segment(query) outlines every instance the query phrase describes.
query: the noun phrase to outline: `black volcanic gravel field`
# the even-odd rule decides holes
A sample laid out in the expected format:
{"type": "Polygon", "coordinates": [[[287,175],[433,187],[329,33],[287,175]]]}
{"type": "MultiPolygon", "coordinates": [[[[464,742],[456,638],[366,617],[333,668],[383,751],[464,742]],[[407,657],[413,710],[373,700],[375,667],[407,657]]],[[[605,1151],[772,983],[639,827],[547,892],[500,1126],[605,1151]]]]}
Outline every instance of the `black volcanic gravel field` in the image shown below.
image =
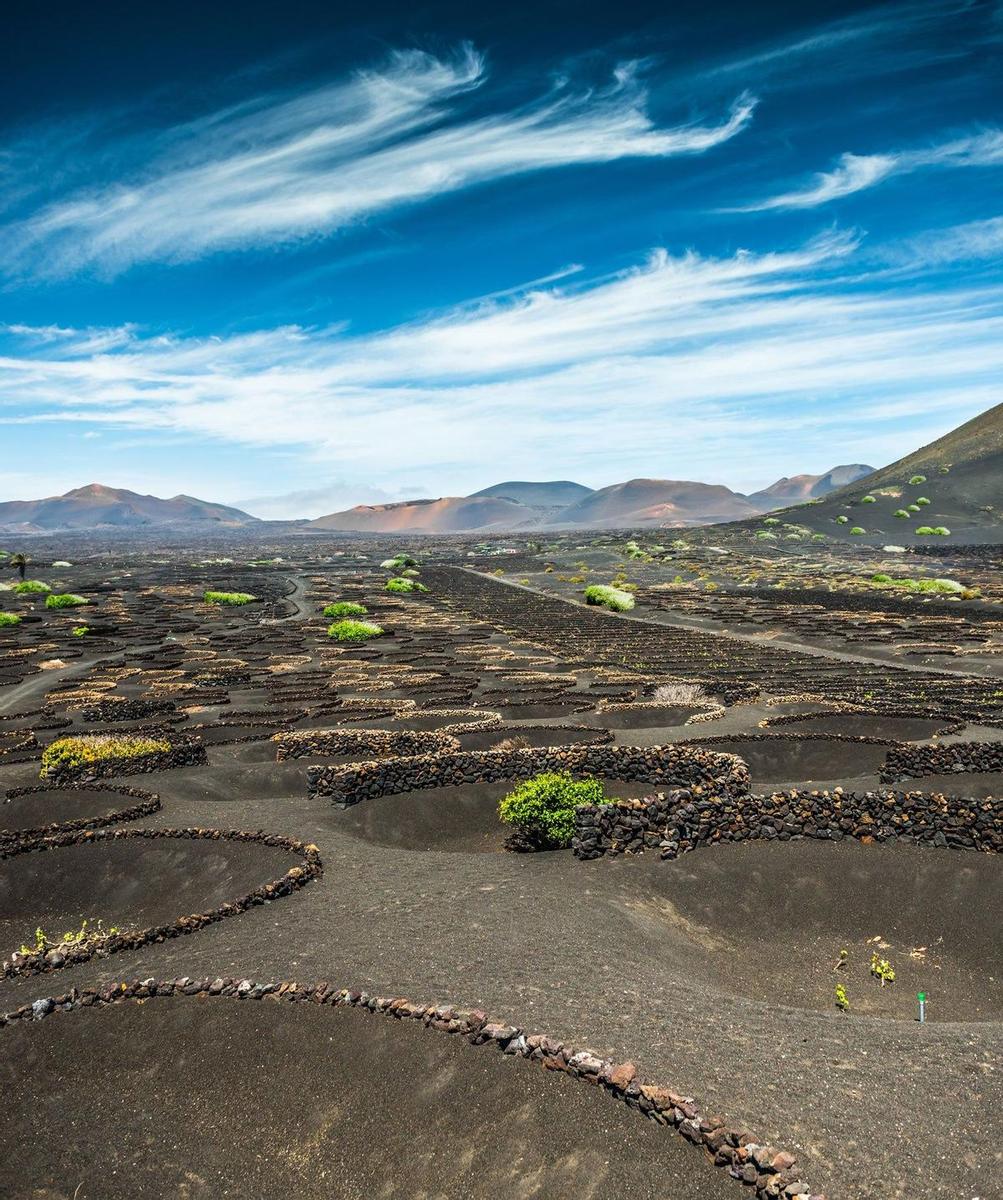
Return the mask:
{"type": "MultiPolygon", "coordinates": [[[[458,1004],[636,1065],[643,1078],[675,1088],[795,1156],[813,1191],[856,1200],[993,1199],[1003,1168],[1001,893],[996,857],[892,843],[792,841],[703,847],[671,863],[653,854],[578,862],[569,852],[505,853],[494,811],[504,783],[368,799],[344,812],[306,794],[308,758],[276,762],[271,741],[228,743],[221,722],[257,738],[256,716],[310,728],[421,728],[429,707],[518,712],[534,745],[577,740],[607,728],[622,745],[727,738],[709,749],[747,752],[755,784],[875,786],[886,746],[816,734],[858,732],[854,721],[761,728],[766,719],[877,691],[890,700],[871,737],[919,739],[952,718],[990,717],[996,683],[842,664],[712,645],[721,678],[747,688],[760,672],[765,693],[731,705],[719,720],[662,727],[603,719],[590,688],[622,687],[638,699],[686,664],[711,674],[708,634],[689,644],[672,630],[576,607],[454,570],[422,569],[429,595],[384,599],[381,575],[364,564],[310,561],[284,546],[282,565],[192,567],[193,553],[150,566],[140,556],[81,569],[72,590],[108,581],[101,605],[116,605],[116,633],[83,653],[46,672],[17,661],[17,681],[0,689],[0,715],[27,729],[43,706],[82,733],[81,705],[114,696],[172,700],[179,733],[206,726],[210,763],[107,781],[157,792],[163,806],[134,827],[259,829],[317,845],[325,873],[300,890],[196,931],[39,976],[0,980],[0,1011],[78,988],[130,978],[219,977],[314,980],[427,1003],[458,1004]],[[319,608],[333,599],[362,600],[390,635],[344,653],[327,641],[319,608]],[[194,598],[212,584],[262,596],[249,610],[209,611],[194,598]],[[536,679],[506,679],[503,706],[489,701],[501,667],[559,675],[559,695],[536,679]],[[896,983],[882,989],[867,968],[875,948],[895,962],[896,983]],[[922,690],[937,714],[894,727],[895,707],[914,713],[922,690]],[[915,1023],[916,991],[929,993],[929,1023],[915,1023]],[[839,979],[851,997],[847,1014],[831,1002],[839,979]],[[797,703],[812,682],[829,690],[797,703]]],[[[708,1200],[743,1195],[741,1186],[680,1138],[573,1080],[422,1028],[349,1011],[228,1000],[160,999],[68,1013],[0,1029],[0,1159],[0,1195],[41,1200],[134,1195],[187,1197],[374,1196],[648,1196],[708,1200]]],[[[0,956],[46,921],[58,931],[89,915],[113,924],[164,922],[229,900],[287,871],[295,859],[275,847],[128,840],[19,855],[0,861],[0,956]]],[[[998,773],[916,780],[919,789],[998,796],[998,773]]],[[[103,806],[54,790],[19,811],[80,817],[103,806]]],[[[0,792],[37,783],[38,763],[0,762],[0,792]]],[[[509,727],[460,735],[467,748],[520,734],[509,727]]],[[[619,785],[625,795],[645,795],[650,785],[619,785]]]]}

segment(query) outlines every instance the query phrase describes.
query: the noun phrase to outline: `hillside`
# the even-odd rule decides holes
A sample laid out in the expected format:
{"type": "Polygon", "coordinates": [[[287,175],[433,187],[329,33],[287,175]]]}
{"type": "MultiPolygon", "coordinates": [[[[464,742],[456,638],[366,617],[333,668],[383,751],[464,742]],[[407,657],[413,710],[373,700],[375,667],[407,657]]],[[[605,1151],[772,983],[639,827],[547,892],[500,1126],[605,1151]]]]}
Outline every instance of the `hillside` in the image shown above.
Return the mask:
{"type": "Polygon", "coordinates": [[[593,490],[575,482],[562,480],[543,482],[521,482],[511,481],[497,484],[472,494],[472,498],[488,497],[509,499],[527,506],[545,508],[563,508],[579,501],[592,494],[593,490]]]}
{"type": "Polygon", "coordinates": [[[547,523],[552,525],[600,528],[688,525],[734,520],[758,511],[745,499],[724,486],[696,482],[649,479],[636,479],[601,489],[563,510],[547,523]]]}
{"type": "Polygon", "coordinates": [[[867,476],[808,504],[774,514],[829,536],[876,543],[948,545],[967,541],[996,543],[1003,540],[1003,403],[965,423],[940,438],[867,476]],[[949,535],[917,534],[919,528],[948,528],[949,535]],[[850,534],[853,528],[862,529],[863,534],[850,534]]]}
{"type": "Polygon", "coordinates": [[[37,500],[0,503],[0,531],[30,533],[108,528],[135,529],[169,526],[235,527],[255,523],[258,519],[240,510],[182,495],[165,499],[95,484],[67,491],[64,495],[37,500]]]}

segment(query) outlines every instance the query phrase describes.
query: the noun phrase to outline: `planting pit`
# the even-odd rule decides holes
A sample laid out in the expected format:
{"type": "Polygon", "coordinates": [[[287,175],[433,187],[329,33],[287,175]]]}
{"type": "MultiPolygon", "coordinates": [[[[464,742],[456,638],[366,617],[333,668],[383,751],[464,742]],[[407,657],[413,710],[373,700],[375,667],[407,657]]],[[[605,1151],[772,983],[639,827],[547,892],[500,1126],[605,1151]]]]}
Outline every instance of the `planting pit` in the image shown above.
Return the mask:
{"type": "Polygon", "coordinates": [[[407,1020],[328,1005],[176,996],[77,1009],[42,1021],[18,1021],[0,1032],[0,1156],[6,1164],[5,1195],[20,1200],[46,1195],[88,1200],[130,1200],[137,1196],[300,1198],[307,1200],[356,1197],[587,1196],[592,1200],[613,1200],[626,1194],[670,1200],[733,1200],[739,1187],[685,1140],[579,1080],[407,1020]]]}
{"type": "MultiPolygon", "coordinates": [[[[494,781],[424,789],[371,798],[342,811],[336,811],[324,818],[333,827],[374,844],[401,850],[470,853],[503,852],[506,838],[515,828],[500,821],[497,811],[499,801],[519,784],[517,780],[494,781]]],[[[602,780],[607,796],[619,798],[642,797],[658,790],[651,784],[606,778],[602,780]]]]}
{"type": "Polygon", "coordinates": [[[791,783],[812,784],[877,775],[884,762],[888,744],[839,739],[832,736],[799,736],[783,734],[766,734],[717,738],[695,739],[685,744],[718,752],[738,755],[747,763],[752,777],[752,790],[761,790],[765,787],[791,783]]]}
{"type": "Polygon", "coordinates": [[[609,740],[609,735],[602,730],[580,726],[510,725],[456,735],[462,750],[490,750],[511,739],[518,739],[520,743],[533,747],[602,744],[609,740]]]}
{"type": "Polygon", "coordinates": [[[1003,951],[997,935],[1003,915],[1000,863],[995,855],[938,851],[901,843],[868,846],[851,839],[835,843],[803,841],[714,845],[666,864],[653,855],[608,861],[621,888],[621,906],[651,937],[652,953],[665,956],[666,968],[681,969],[712,991],[736,994],[763,1004],[781,1004],[832,1012],[835,984],[845,984],[854,1013],[915,1021],[917,991],[929,996],[928,1020],[981,1021],[1003,1019],[1003,951]],[[893,963],[896,980],[883,989],[868,969],[873,951],[893,963]],[[849,953],[846,969],[833,970],[844,947],[849,953]]]}
{"type": "Polygon", "coordinates": [[[35,928],[40,926],[51,938],[70,930],[79,930],[84,919],[133,932],[172,923],[189,914],[209,912],[275,880],[302,863],[302,858],[279,846],[225,838],[122,837],[96,836],[89,839],[0,858],[0,958],[6,958],[23,943],[32,943],[35,928]]]}
{"type": "Polygon", "coordinates": [[[638,704],[600,709],[593,713],[582,714],[581,723],[597,728],[605,728],[613,730],[631,730],[657,728],[667,728],[684,725],[689,718],[711,707],[709,702],[703,705],[660,705],[638,704]]]}
{"type": "Polygon", "coordinates": [[[952,728],[952,724],[948,719],[922,716],[894,716],[878,713],[827,713],[823,712],[775,719],[766,722],[766,727],[772,731],[781,731],[793,733],[825,733],[852,737],[863,736],[902,741],[916,741],[929,739],[936,734],[952,728]]]}
{"type": "Polygon", "coordinates": [[[0,839],[41,834],[53,834],[67,829],[109,824],[156,811],[160,804],[153,794],[134,790],[100,786],[53,787],[45,785],[16,789],[0,802],[0,839]]]}

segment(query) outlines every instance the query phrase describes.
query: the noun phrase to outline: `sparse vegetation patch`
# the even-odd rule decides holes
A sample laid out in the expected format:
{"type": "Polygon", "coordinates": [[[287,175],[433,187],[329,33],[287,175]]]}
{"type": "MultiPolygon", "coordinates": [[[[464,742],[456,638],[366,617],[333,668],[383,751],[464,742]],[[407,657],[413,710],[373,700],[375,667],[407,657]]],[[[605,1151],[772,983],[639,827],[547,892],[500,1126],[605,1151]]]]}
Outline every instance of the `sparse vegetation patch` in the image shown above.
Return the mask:
{"type": "Polygon", "coordinates": [[[43,751],[41,776],[52,775],[65,768],[78,768],[115,758],[135,758],[170,750],[170,743],[164,740],[140,736],[92,735],[82,735],[59,738],[43,751]]]}
{"type": "Polygon", "coordinates": [[[236,592],[227,592],[208,590],[203,593],[203,601],[208,604],[219,606],[241,606],[254,601],[258,598],[251,594],[236,592]]]}
{"type": "Polygon", "coordinates": [[[343,619],[330,625],[327,630],[328,636],[339,642],[362,642],[381,635],[385,632],[382,627],[372,622],[349,619],[343,619]]]}
{"type": "Polygon", "coordinates": [[[605,607],[616,612],[624,612],[632,610],[635,606],[634,596],[629,592],[615,587],[604,585],[591,585],[583,590],[586,604],[605,607]]]}

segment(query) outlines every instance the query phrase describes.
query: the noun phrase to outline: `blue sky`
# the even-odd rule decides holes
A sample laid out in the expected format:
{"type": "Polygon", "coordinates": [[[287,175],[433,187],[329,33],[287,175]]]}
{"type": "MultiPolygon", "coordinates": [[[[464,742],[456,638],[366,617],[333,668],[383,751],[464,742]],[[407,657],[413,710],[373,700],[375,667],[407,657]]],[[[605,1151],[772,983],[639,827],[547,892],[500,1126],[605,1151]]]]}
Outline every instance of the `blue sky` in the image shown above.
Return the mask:
{"type": "Polygon", "coordinates": [[[857,460],[881,465],[998,402],[1003,354],[1003,70],[1003,8],[997,3],[619,5],[545,2],[474,15],[470,4],[382,5],[363,18],[354,7],[289,0],[283,6],[52,6],[8,20],[0,106],[0,499],[32,498],[94,481],[162,494],[186,492],[276,517],[317,515],[356,503],[469,492],[505,478],[572,478],[596,487],[638,476],[701,479],[751,491],[785,475],[857,460]]]}

